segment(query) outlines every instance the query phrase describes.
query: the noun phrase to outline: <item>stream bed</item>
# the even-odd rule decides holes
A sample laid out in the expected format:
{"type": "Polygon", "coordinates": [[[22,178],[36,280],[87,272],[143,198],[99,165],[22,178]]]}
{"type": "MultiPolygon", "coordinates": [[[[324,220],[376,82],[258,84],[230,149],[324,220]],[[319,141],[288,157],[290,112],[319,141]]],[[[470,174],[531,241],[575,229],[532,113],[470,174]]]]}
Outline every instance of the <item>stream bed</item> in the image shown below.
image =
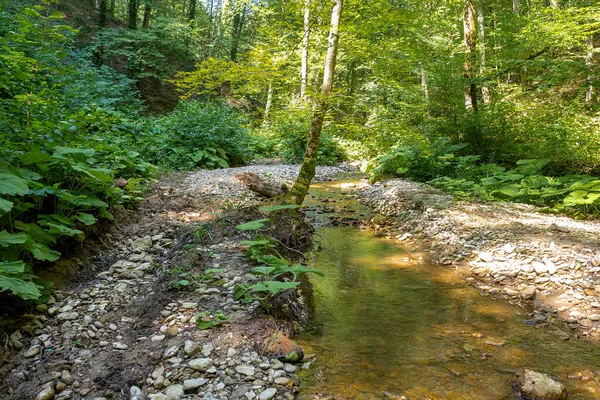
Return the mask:
{"type": "MultiPolygon", "coordinates": [[[[315,354],[317,361],[302,375],[301,399],[311,399],[329,396],[336,399],[392,399],[404,396],[409,399],[516,399],[510,383],[516,372],[525,368],[548,374],[564,384],[568,390],[570,399],[600,399],[600,347],[588,341],[575,339],[566,327],[533,320],[522,307],[483,295],[469,286],[453,271],[427,262],[427,255],[413,249],[401,247],[397,242],[377,237],[370,231],[348,226],[328,226],[324,225],[316,231],[317,248],[308,266],[325,272],[325,277],[311,276],[313,313],[312,328],[297,338],[307,354],[315,354]]],[[[311,207],[328,206],[330,217],[340,211],[347,217],[349,211],[364,212],[350,197],[341,195],[339,182],[311,188],[311,207]],[[331,209],[331,202],[340,205],[331,209]]]]}

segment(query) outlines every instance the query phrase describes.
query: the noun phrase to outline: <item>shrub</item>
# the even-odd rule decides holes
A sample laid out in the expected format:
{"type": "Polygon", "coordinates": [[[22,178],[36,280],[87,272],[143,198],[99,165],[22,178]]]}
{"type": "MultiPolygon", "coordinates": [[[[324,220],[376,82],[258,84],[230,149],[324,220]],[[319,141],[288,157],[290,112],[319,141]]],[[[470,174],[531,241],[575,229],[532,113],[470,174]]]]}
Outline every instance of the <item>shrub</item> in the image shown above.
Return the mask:
{"type": "Polygon", "coordinates": [[[162,117],[143,121],[139,127],[137,145],[142,148],[150,161],[173,169],[186,170],[197,168],[215,169],[241,164],[248,160],[249,137],[246,130],[240,124],[240,117],[227,106],[214,103],[204,103],[193,101],[181,101],[178,107],[171,113],[162,117]]]}

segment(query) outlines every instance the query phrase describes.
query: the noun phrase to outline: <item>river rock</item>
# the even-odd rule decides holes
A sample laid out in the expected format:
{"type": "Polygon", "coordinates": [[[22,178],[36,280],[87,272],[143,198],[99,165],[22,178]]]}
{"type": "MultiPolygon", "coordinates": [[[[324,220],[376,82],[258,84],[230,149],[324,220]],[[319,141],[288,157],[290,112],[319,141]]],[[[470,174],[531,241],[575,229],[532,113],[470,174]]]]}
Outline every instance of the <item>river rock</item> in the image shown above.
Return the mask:
{"type": "Polygon", "coordinates": [[[280,332],[275,332],[267,338],[264,344],[264,354],[273,358],[277,358],[289,362],[299,362],[303,359],[304,355],[302,348],[300,346],[280,332]]]}
{"type": "Polygon", "coordinates": [[[254,376],[255,372],[255,368],[252,366],[244,365],[240,365],[235,368],[235,371],[241,374],[248,376],[254,376]]]}
{"type": "Polygon", "coordinates": [[[208,369],[214,365],[214,361],[212,359],[208,358],[197,358],[199,359],[194,359],[189,362],[189,367],[195,370],[203,372],[207,371],[208,369]]]}
{"type": "Polygon", "coordinates": [[[46,387],[41,391],[37,394],[35,400],[50,400],[54,398],[55,394],[54,389],[51,387],[46,387]]]}
{"type": "Polygon", "coordinates": [[[277,391],[278,390],[274,388],[270,388],[265,390],[259,394],[259,400],[269,400],[276,396],[277,391]]]}
{"type": "Polygon", "coordinates": [[[525,299],[530,300],[534,298],[536,293],[536,287],[532,285],[529,285],[522,290],[520,294],[523,299],[525,299]]]}
{"type": "Polygon", "coordinates": [[[41,346],[39,345],[33,345],[35,346],[31,346],[23,355],[24,358],[32,358],[40,354],[41,350],[41,346]]]}
{"type": "Polygon", "coordinates": [[[165,391],[165,394],[171,398],[173,400],[177,400],[181,398],[185,395],[183,385],[177,384],[169,386],[165,391]]]}
{"type": "Polygon", "coordinates": [[[190,340],[186,340],[184,344],[184,352],[189,356],[193,356],[196,354],[200,351],[200,346],[196,343],[190,340]]]}
{"type": "Polygon", "coordinates": [[[562,400],[567,398],[567,392],[564,386],[560,383],[555,381],[547,375],[527,369],[518,374],[513,382],[514,387],[518,394],[524,398],[535,400],[562,400]]]}
{"type": "Polygon", "coordinates": [[[183,390],[187,392],[190,391],[194,390],[200,387],[206,383],[206,380],[203,378],[197,378],[193,379],[189,379],[184,381],[183,384],[183,390]]]}

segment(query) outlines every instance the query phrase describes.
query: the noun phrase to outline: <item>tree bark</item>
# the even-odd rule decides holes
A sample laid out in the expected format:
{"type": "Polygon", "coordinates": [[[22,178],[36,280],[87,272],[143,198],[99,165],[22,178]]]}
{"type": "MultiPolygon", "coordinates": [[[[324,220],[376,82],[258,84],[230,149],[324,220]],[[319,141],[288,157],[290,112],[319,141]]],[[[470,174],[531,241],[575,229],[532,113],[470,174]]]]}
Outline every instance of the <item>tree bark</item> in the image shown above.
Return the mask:
{"type": "Polygon", "coordinates": [[[151,4],[150,6],[149,2],[146,2],[144,12],[142,28],[145,28],[143,29],[149,28],[150,24],[151,15],[152,11],[151,4]]]}
{"type": "Polygon", "coordinates": [[[519,15],[520,15],[521,11],[521,4],[520,0],[513,0],[513,10],[514,14],[519,15]]]}
{"type": "Polygon", "coordinates": [[[110,3],[110,17],[113,18],[114,18],[115,14],[116,2],[116,0],[111,0],[110,3]]]}
{"type": "Polygon", "coordinates": [[[232,34],[230,57],[231,61],[236,61],[239,48],[239,44],[242,36],[245,20],[247,10],[245,6],[243,11],[235,15],[233,19],[232,34]]]}
{"type": "Polygon", "coordinates": [[[106,26],[107,14],[107,0],[100,0],[99,7],[99,28],[102,28],[106,26]]]}
{"type": "Polygon", "coordinates": [[[189,22],[193,21],[196,19],[197,1],[198,0],[191,0],[190,2],[190,6],[189,10],[188,19],[189,22]]]}
{"type": "Polygon", "coordinates": [[[268,87],[267,96],[264,113],[263,120],[263,126],[267,124],[269,119],[270,112],[272,104],[273,91],[273,87],[272,80],[271,80],[268,87]]]}
{"type": "Polygon", "coordinates": [[[306,151],[300,171],[295,183],[287,197],[289,203],[301,205],[304,200],[315,174],[321,133],[324,120],[326,114],[329,106],[328,97],[332,89],[336,60],[339,37],[339,29],[341,16],[343,5],[343,0],[334,0],[334,4],[331,16],[331,22],[328,45],[328,49],[325,61],[323,77],[323,83],[320,97],[312,118],[306,151]]]}
{"type": "Polygon", "coordinates": [[[137,29],[138,10],[139,6],[138,0],[128,0],[128,28],[131,29],[137,29]]]}
{"type": "Polygon", "coordinates": [[[476,53],[475,12],[473,4],[473,0],[465,0],[463,19],[464,35],[464,44],[466,48],[466,52],[464,68],[464,75],[467,85],[464,92],[466,109],[470,111],[477,111],[477,88],[474,81],[475,75],[476,53]]]}
{"type": "Polygon", "coordinates": [[[305,0],[304,13],[304,32],[302,52],[301,69],[301,80],[300,97],[304,102],[306,99],[306,91],[308,75],[308,62],[309,52],[310,30],[310,0],[305,0]]]}
{"type": "MultiPolygon", "coordinates": [[[[485,75],[486,71],[486,53],[485,30],[484,5],[484,0],[478,0],[477,15],[478,42],[479,46],[480,56],[480,66],[479,70],[481,75],[485,75]]],[[[482,84],[481,91],[482,89],[482,102],[486,105],[490,103],[490,92],[488,87],[486,84],[482,84]]]]}
{"type": "MultiPolygon", "coordinates": [[[[594,104],[596,100],[595,91],[595,87],[594,89],[593,82],[594,76],[590,74],[587,78],[588,84],[585,95],[585,100],[588,105],[594,104]]],[[[586,55],[585,62],[586,66],[591,70],[593,64],[594,50],[594,36],[593,34],[588,38],[587,43],[588,47],[588,51],[586,55]]]]}
{"type": "Polygon", "coordinates": [[[426,105],[427,112],[427,116],[431,118],[431,115],[429,107],[429,90],[427,78],[427,75],[424,68],[422,66],[420,70],[421,85],[423,92],[426,105]]]}

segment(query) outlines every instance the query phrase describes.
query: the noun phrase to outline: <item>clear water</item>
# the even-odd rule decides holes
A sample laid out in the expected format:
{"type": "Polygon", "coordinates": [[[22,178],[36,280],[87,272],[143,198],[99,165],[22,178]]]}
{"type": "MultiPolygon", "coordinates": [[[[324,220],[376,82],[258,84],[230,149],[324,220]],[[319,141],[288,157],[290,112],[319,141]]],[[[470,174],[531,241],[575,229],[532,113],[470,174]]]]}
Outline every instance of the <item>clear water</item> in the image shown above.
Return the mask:
{"type": "Polygon", "coordinates": [[[314,353],[317,360],[302,378],[301,399],[311,399],[329,395],[337,399],[380,399],[403,395],[410,399],[515,399],[510,382],[517,370],[528,368],[554,376],[567,386],[571,399],[600,399],[600,368],[600,346],[573,338],[566,340],[568,328],[532,325],[526,311],[503,300],[494,300],[465,285],[454,272],[426,263],[426,255],[399,247],[395,242],[375,237],[372,233],[352,227],[324,227],[317,230],[320,244],[310,265],[325,272],[325,277],[312,277],[314,312],[314,330],[305,333],[298,339],[307,354],[314,353]]]}

